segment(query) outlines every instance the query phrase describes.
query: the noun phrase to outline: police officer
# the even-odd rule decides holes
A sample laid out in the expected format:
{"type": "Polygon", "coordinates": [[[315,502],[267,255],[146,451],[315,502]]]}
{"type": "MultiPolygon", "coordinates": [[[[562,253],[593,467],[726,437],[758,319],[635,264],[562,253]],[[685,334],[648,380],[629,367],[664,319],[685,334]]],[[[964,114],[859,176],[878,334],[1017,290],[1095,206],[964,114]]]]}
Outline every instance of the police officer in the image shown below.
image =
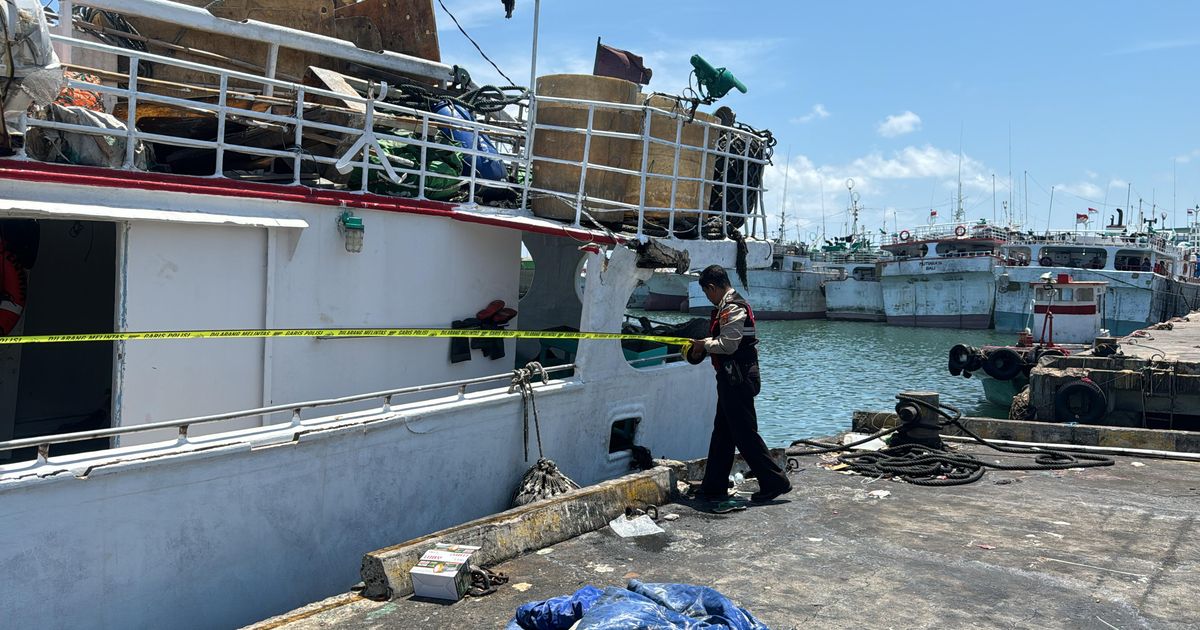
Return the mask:
{"type": "Polygon", "coordinates": [[[706,355],[710,356],[716,372],[718,402],[704,479],[698,497],[719,501],[728,497],[728,477],[731,471],[736,447],[759,482],[760,490],[751,496],[753,502],[769,501],[793,489],[785,473],[774,461],[758,431],[754,399],[761,387],[754,316],[751,307],[732,287],[726,271],[717,264],[702,270],[698,281],[707,298],[715,305],[710,321],[710,337],[693,343],[687,359],[694,364],[700,363],[706,355]]]}

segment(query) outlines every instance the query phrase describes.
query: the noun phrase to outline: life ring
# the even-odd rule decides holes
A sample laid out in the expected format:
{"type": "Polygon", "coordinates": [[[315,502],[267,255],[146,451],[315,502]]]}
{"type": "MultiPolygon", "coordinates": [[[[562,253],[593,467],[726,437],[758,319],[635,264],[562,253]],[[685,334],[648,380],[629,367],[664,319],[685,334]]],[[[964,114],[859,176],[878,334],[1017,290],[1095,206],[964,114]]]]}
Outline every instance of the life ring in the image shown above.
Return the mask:
{"type": "Polygon", "coordinates": [[[1055,418],[1060,421],[1077,422],[1093,422],[1101,419],[1107,412],[1107,399],[1102,389],[1093,382],[1085,380],[1078,380],[1060,387],[1054,395],[1055,418]]]}
{"type": "Polygon", "coordinates": [[[1053,266],[1053,260],[1047,256],[1043,256],[1039,261],[1039,265],[1045,267],[1053,266]]]}
{"type": "Polygon", "coordinates": [[[995,380],[1005,381],[1011,380],[1021,372],[1025,362],[1021,355],[1010,348],[1000,348],[989,352],[983,362],[983,371],[995,380]]]}
{"type": "Polygon", "coordinates": [[[911,236],[910,232],[908,230],[904,230],[900,232],[899,237],[902,241],[906,241],[910,240],[911,236]]]}
{"type": "Polygon", "coordinates": [[[965,226],[960,225],[955,228],[955,232],[954,232],[957,237],[961,237],[966,234],[967,230],[965,226]]]}
{"type": "Polygon", "coordinates": [[[19,265],[13,253],[4,247],[4,243],[0,240],[0,288],[0,335],[7,336],[11,333],[21,318],[26,303],[27,293],[27,282],[24,268],[19,265]]]}

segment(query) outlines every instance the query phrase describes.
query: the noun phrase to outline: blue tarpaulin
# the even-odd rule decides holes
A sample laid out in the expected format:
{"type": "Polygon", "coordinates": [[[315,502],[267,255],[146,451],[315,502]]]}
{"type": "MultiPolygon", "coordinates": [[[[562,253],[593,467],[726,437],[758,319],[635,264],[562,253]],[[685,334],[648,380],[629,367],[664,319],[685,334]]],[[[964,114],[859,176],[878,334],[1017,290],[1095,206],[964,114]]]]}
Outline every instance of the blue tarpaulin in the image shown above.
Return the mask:
{"type": "Polygon", "coordinates": [[[586,586],[573,594],[525,604],[519,607],[514,618],[508,625],[508,630],[568,630],[578,621],[578,630],[625,630],[641,628],[666,628],[684,630],[769,630],[748,611],[738,607],[716,590],[703,586],[669,583],[644,583],[631,579],[626,589],[611,587],[602,591],[592,586],[586,586]]]}

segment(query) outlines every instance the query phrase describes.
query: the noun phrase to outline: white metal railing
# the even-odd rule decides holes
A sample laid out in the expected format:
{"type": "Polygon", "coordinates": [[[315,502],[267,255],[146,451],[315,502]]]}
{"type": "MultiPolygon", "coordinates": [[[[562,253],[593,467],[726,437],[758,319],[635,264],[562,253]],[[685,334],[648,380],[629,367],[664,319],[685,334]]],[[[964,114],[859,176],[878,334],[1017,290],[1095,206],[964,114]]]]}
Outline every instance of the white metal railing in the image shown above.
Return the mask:
{"type": "MultiPolygon", "coordinates": [[[[53,434],[0,441],[0,452],[37,447],[37,464],[47,463],[50,445],[114,437],[165,429],[177,429],[179,443],[187,443],[191,426],[284,413],[290,413],[290,424],[279,423],[276,427],[298,429],[305,426],[301,416],[301,411],[379,399],[383,401],[379,413],[390,413],[393,409],[393,400],[398,397],[455,389],[460,399],[465,397],[469,386],[512,380],[515,374],[507,373],[446,382],[406,387],[334,398],[283,404],[173,420],[60,434],[53,434]]],[[[669,353],[664,355],[637,358],[626,361],[631,367],[646,364],[653,366],[681,361],[683,357],[681,353],[669,353]]],[[[572,373],[578,368],[575,363],[545,367],[547,375],[562,372],[572,373]]]]}
{"type": "Polygon", "coordinates": [[[1103,231],[1061,231],[1040,234],[1012,232],[1005,246],[1086,246],[1115,247],[1123,249],[1141,249],[1152,250],[1166,256],[1175,256],[1174,249],[1166,238],[1157,235],[1145,234],[1130,235],[1103,231]]]}
{"type": "MultiPolygon", "coordinates": [[[[53,435],[30,437],[0,442],[0,452],[29,447],[38,447],[38,463],[46,463],[50,445],[119,436],[164,429],[177,429],[180,443],[188,441],[188,434],[190,426],[283,413],[291,413],[290,427],[299,429],[302,425],[301,412],[306,409],[320,408],[378,399],[384,400],[379,412],[386,413],[392,411],[393,398],[456,388],[460,398],[466,396],[468,386],[513,379],[511,373],[433,384],[407,387],[335,398],[276,405],[189,418],[53,435]]],[[[575,370],[574,364],[544,368],[547,373],[575,370]]]]}
{"type": "MultiPolygon", "coordinates": [[[[109,112],[124,104],[124,130],[100,128],[22,115],[20,131],[41,130],[99,136],[125,142],[124,169],[135,170],[138,149],[146,143],[211,151],[214,159],[213,177],[233,177],[227,166],[230,154],[278,160],[291,165],[289,184],[332,187],[357,193],[376,192],[423,200],[439,196],[433,181],[448,182],[471,207],[482,189],[505,189],[521,198],[523,207],[536,196],[555,196],[575,208],[573,226],[593,227],[589,207],[619,208],[637,214],[636,234],[639,239],[658,226],[670,234],[718,218],[722,238],[730,225],[741,225],[749,237],[766,236],[761,173],[769,163],[769,150],[755,132],[698,119],[688,121],[686,114],[645,106],[540,96],[516,106],[516,122],[479,122],[387,101],[389,85],[353,79],[366,93],[347,94],[259,75],[53,34],[56,47],[77,52],[69,58],[101,57],[111,68],[128,67],[119,72],[66,63],[68,69],[100,76],[102,85],[70,78],[68,87],[98,93],[107,99],[109,112]],[[139,112],[150,106],[166,106],[216,118],[216,136],[210,139],[151,132],[138,128],[139,112]],[[535,155],[533,139],[538,131],[579,135],[584,146],[581,160],[567,160],[535,155]],[[593,161],[590,151],[594,138],[627,140],[642,155],[635,168],[621,168],[593,161]],[[587,108],[587,124],[580,128],[526,122],[525,115],[535,115],[538,102],[587,108]],[[579,183],[573,190],[553,190],[532,179],[535,161],[580,168],[579,183]],[[602,197],[590,195],[589,177],[615,173],[636,179],[638,193],[602,197]],[[229,123],[275,128],[286,141],[282,146],[254,145],[230,136],[229,123]],[[596,128],[597,112],[641,116],[641,133],[627,133],[596,128]],[[184,86],[143,76],[144,63],[205,76],[206,81],[184,86]],[[435,153],[459,155],[467,166],[457,173],[432,169],[435,153]],[[647,186],[670,187],[669,203],[664,206],[648,206],[647,186]],[[672,168],[654,169],[647,163],[653,147],[672,156],[672,168]],[[653,136],[650,125],[673,120],[676,130],[674,140],[653,136]],[[505,179],[485,179],[479,170],[489,159],[503,166],[505,179]],[[685,124],[703,128],[702,146],[683,143],[685,124]],[[182,88],[216,99],[207,103],[175,95],[182,88]],[[684,186],[700,189],[694,203],[680,204],[684,186]],[[699,172],[683,173],[680,163],[699,156],[699,172]],[[318,110],[344,115],[340,122],[313,119],[318,110]],[[408,149],[408,159],[387,151],[382,144],[408,149]],[[496,151],[481,149],[481,139],[490,142],[496,151]],[[713,190],[719,191],[720,205],[712,205],[713,190]],[[454,138],[466,134],[468,144],[454,138]]],[[[32,158],[23,148],[18,157],[32,158]]]]}
{"type": "Polygon", "coordinates": [[[898,245],[919,241],[954,239],[980,239],[1006,241],[1009,236],[1009,230],[988,224],[955,224],[951,223],[920,226],[904,230],[891,234],[887,244],[898,245]]]}

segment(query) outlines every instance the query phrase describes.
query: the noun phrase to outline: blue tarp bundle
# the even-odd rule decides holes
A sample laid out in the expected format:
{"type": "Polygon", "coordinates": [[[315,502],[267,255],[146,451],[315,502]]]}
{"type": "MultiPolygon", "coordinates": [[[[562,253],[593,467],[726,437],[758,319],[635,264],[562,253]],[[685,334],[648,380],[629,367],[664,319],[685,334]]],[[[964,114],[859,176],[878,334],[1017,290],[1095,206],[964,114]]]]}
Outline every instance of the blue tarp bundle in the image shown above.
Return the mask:
{"type": "Polygon", "coordinates": [[[519,607],[506,630],[568,630],[578,621],[578,630],[676,629],[683,630],[769,630],[765,625],[717,591],[708,587],[669,583],[644,583],[631,579],[626,589],[611,587],[602,591],[589,585],[569,595],[527,603],[519,607]]]}

